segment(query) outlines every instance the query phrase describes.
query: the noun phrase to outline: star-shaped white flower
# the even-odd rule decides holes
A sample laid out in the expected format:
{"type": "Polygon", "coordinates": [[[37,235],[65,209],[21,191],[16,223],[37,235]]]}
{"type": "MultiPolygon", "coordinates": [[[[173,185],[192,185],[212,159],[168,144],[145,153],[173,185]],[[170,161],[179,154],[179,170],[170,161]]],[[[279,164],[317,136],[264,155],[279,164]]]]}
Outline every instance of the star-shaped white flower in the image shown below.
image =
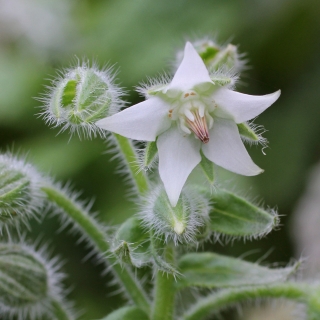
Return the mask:
{"type": "Polygon", "coordinates": [[[156,141],[159,154],[159,173],[172,206],[176,205],[183,187],[189,175],[201,160],[200,149],[209,160],[226,169],[239,174],[249,176],[256,175],[264,171],[253,163],[243,144],[236,123],[242,123],[256,117],[276,101],[280,95],[280,91],[262,96],[253,96],[239,93],[214,84],[201,58],[191,44],[187,42],[184,53],[184,57],[171,82],[154,91],[152,95],[146,100],[111,116],[98,121],[96,125],[102,128],[135,140],[156,141]]]}

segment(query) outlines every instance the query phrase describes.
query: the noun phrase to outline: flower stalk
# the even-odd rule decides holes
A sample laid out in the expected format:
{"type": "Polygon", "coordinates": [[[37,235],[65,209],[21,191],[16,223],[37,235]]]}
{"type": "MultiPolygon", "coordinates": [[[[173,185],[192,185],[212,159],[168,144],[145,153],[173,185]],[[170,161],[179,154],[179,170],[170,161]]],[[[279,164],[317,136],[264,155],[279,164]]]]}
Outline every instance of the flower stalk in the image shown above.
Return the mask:
{"type": "MultiPolygon", "coordinates": [[[[175,294],[175,288],[174,284],[175,280],[173,274],[164,272],[162,270],[158,270],[156,275],[155,286],[155,292],[154,303],[152,311],[151,320],[172,320],[173,318],[175,294]]],[[[164,255],[165,259],[168,263],[173,264],[174,262],[174,248],[173,244],[169,244],[165,249],[164,255]]]]}
{"type": "Polygon", "coordinates": [[[81,207],[72,201],[59,190],[53,187],[46,186],[41,188],[51,202],[55,204],[65,212],[71,220],[77,224],[80,228],[89,238],[93,242],[95,246],[108,262],[116,276],[126,290],[129,297],[134,301],[136,305],[147,312],[149,309],[149,301],[147,296],[143,289],[130,270],[126,267],[121,267],[116,258],[108,255],[110,251],[110,246],[107,240],[104,232],[98,224],[93,218],[80,208],[81,207]]]}
{"type": "Polygon", "coordinates": [[[137,167],[138,161],[138,157],[130,140],[118,134],[113,134],[115,139],[118,147],[125,161],[125,163],[129,171],[135,186],[141,196],[143,194],[148,190],[148,182],[147,178],[145,174],[142,170],[138,170],[137,167]]]}

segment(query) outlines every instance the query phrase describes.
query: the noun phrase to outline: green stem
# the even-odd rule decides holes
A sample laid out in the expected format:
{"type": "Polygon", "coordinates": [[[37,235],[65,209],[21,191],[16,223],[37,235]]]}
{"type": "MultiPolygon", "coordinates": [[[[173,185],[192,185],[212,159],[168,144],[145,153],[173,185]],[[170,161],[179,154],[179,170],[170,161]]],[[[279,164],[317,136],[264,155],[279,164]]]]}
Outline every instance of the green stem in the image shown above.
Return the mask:
{"type": "Polygon", "coordinates": [[[127,166],[129,170],[139,194],[143,194],[147,191],[149,187],[147,178],[144,172],[137,167],[138,163],[137,159],[138,159],[137,155],[133,146],[131,140],[128,139],[120,135],[116,134],[114,134],[117,144],[123,156],[127,166]]]}
{"type": "Polygon", "coordinates": [[[302,286],[296,283],[284,283],[284,284],[262,287],[252,287],[237,289],[231,289],[225,290],[212,294],[196,303],[180,318],[184,320],[199,320],[204,318],[213,313],[217,313],[226,308],[251,299],[272,298],[283,298],[300,302],[306,302],[307,298],[307,291],[305,286],[302,286]]]}
{"type": "Polygon", "coordinates": [[[112,269],[121,283],[125,288],[127,293],[135,303],[135,304],[148,313],[150,309],[149,305],[149,301],[145,292],[130,270],[125,267],[121,267],[116,258],[110,255],[110,246],[103,231],[97,221],[92,217],[79,205],[71,200],[63,193],[54,187],[46,186],[41,188],[42,190],[47,196],[50,201],[54,203],[65,212],[72,221],[76,223],[79,228],[83,231],[94,244],[112,267],[112,269]]]}
{"type": "Polygon", "coordinates": [[[58,300],[54,299],[52,299],[51,303],[53,310],[53,314],[54,314],[56,319],[61,320],[72,320],[73,318],[58,300]]]}
{"type": "MultiPolygon", "coordinates": [[[[162,270],[157,271],[155,286],[155,295],[154,302],[151,319],[154,320],[169,320],[173,319],[174,304],[175,296],[175,289],[174,282],[175,280],[173,274],[163,272],[162,270]]],[[[174,262],[174,249],[173,245],[168,245],[165,251],[165,260],[170,264],[174,262]]]]}

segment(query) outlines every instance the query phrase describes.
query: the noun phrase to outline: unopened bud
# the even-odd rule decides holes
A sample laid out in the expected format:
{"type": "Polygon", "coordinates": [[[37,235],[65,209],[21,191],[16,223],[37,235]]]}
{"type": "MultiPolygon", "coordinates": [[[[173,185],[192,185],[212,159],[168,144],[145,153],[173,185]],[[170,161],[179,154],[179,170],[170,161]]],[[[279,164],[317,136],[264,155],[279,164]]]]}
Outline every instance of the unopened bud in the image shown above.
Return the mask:
{"type": "Polygon", "coordinates": [[[40,99],[44,104],[44,110],[42,114],[47,122],[56,126],[63,125],[62,130],[70,129],[72,133],[76,131],[79,135],[81,131],[87,136],[98,133],[102,135],[106,132],[98,128],[95,124],[95,122],[112,114],[118,111],[123,104],[120,98],[121,94],[121,89],[114,84],[114,76],[111,68],[106,68],[100,72],[95,66],[90,67],[88,62],[84,62],[76,68],[69,69],[58,79],[53,81],[51,91],[45,95],[45,97],[40,99]]]}
{"type": "Polygon", "coordinates": [[[36,211],[43,205],[43,197],[40,191],[40,184],[43,178],[41,176],[31,165],[20,159],[18,159],[9,154],[2,154],[0,157],[0,229],[4,226],[13,225],[18,226],[20,222],[26,222],[28,218],[36,213],[36,211]]]}
{"type": "Polygon", "coordinates": [[[165,191],[162,187],[158,187],[154,193],[150,194],[146,204],[141,213],[143,221],[147,228],[152,228],[155,235],[163,235],[167,240],[172,239],[176,242],[196,242],[196,236],[200,228],[205,224],[208,217],[209,208],[207,200],[200,195],[196,194],[186,189],[181,193],[179,200],[176,206],[172,207],[165,191]]]}
{"type": "Polygon", "coordinates": [[[61,279],[61,274],[57,273],[57,267],[56,260],[48,260],[44,258],[42,252],[38,252],[26,245],[17,243],[0,243],[0,306],[1,314],[10,318],[16,317],[20,319],[40,319],[42,315],[52,313],[50,305],[51,298],[58,298],[61,290],[58,283],[61,279]]]}
{"type": "MultiPolygon", "coordinates": [[[[200,56],[203,60],[206,66],[210,72],[214,72],[220,70],[228,71],[231,70],[236,73],[242,70],[245,64],[242,58],[243,55],[239,54],[237,46],[230,44],[223,46],[219,45],[214,41],[210,39],[206,38],[201,40],[191,41],[194,47],[200,56]]],[[[183,55],[183,51],[177,53],[176,66],[181,62],[183,55]]],[[[227,77],[221,77],[221,81],[230,81],[231,79],[227,77]]]]}
{"type": "Polygon", "coordinates": [[[150,244],[148,234],[141,225],[141,221],[135,217],[132,217],[124,222],[119,228],[116,233],[113,241],[111,250],[120,260],[122,262],[133,265],[136,267],[140,267],[150,262],[151,260],[151,256],[149,248],[150,244]]]}

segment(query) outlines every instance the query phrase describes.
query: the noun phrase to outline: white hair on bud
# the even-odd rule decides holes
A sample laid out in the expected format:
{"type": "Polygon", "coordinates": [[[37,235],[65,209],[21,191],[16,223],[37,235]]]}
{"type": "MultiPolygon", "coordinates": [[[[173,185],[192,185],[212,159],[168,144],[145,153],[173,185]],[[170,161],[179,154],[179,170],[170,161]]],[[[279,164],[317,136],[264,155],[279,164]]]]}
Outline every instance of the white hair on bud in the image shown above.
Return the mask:
{"type": "Polygon", "coordinates": [[[165,241],[173,240],[176,245],[179,243],[190,244],[197,244],[196,237],[200,227],[207,223],[210,208],[209,201],[198,193],[188,188],[184,188],[181,197],[185,197],[183,204],[183,212],[189,212],[189,215],[182,221],[176,221],[179,225],[179,230],[170,223],[164,219],[161,219],[158,214],[154,211],[154,204],[163,191],[163,186],[156,186],[155,188],[151,188],[152,191],[147,195],[141,206],[141,209],[139,215],[145,228],[149,230],[152,229],[156,237],[160,237],[164,236],[165,241]],[[183,231],[180,225],[183,224],[183,231]]]}
{"type": "Polygon", "coordinates": [[[61,271],[62,263],[58,257],[51,258],[50,248],[45,244],[39,244],[39,241],[32,245],[28,244],[24,235],[22,238],[18,241],[12,240],[8,243],[0,243],[0,246],[13,247],[19,247],[26,254],[31,256],[44,267],[46,273],[47,285],[47,291],[43,298],[34,303],[25,304],[22,306],[9,306],[4,304],[0,297],[0,315],[2,319],[10,319],[21,320],[30,319],[34,320],[38,319],[40,320],[48,317],[55,318],[52,302],[55,301],[59,303],[68,314],[70,319],[76,319],[78,315],[76,313],[73,308],[73,303],[66,301],[66,295],[70,289],[66,289],[62,283],[67,276],[61,271]]]}
{"type": "MultiPolygon", "coordinates": [[[[97,97],[91,104],[91,106],[103,105],[108,100],[111,102],[103,117],[112,115],[119,111],[125,104],[121,97],[125,94],[124,90],[114,83],[117,75],[117,71],[113,66],[107,65],[100,69],[98,67],[97,63],[95,62],[90,63],[88,59],[82,59],[81,62],[78,58],[76,65],[57,72],[58,76],[51,81],[51,85],[46,86],[47,92],[45,93],[39,98],[36,99],[43,103],[42,110],[39,114],[39,116],[43,117],[46,123],[55,127],[62,126],[60,132],[62,132],[69,129],[71,134],[77,133],[80,139],[83,135],[86,138],[96,137],[98,135],[105,137],[106,131],[95,125],[96,119],[91,121],[89,120],[85,120],[80,123],[70,122],[68,110],[62,106],[62,96],[61,94],[57,100],[55,96],[59,90],[63,90],[68,81],[73,80],[76,72],[80,74],[80,80],[77,84],[76,89],[76,96],[73,103],[79,103],[78,98],[83,87],[85,78],[85,73],[89,70],[93,71],[96,76],[107,86],[107,91],[102,95],[97,97]],[[58,108],[59,117],[52,111],[58,108]],[[58,104],[57,106],[52,104],[58,104]]],[[[91,115],[96,111],[91,109],[90,106],[85,110],[80,110],[84,114],[91,115]]]]}
{"type": "Polygon", "coordinates": [[[4,229],[10,234],[11,225],[19,231],[22,224],[28,228],[28,220],[32,218],[37,218],[38,214],[44,203],[44,197],[40,189],[42,184],[47,180],[29,163],[27,163],[25,157],[17,157],[9,152],[0,155],[0,194],[8,192],[8,188],[14,188],[13,181],[5,181],[6,176],[10,171],[17,174],[21,174],[21,179],[25,180],[25,185],[18,198],[12,200],[12,203],[6,202],[3,197],[0,200],[0,232],[4,229]]]}

